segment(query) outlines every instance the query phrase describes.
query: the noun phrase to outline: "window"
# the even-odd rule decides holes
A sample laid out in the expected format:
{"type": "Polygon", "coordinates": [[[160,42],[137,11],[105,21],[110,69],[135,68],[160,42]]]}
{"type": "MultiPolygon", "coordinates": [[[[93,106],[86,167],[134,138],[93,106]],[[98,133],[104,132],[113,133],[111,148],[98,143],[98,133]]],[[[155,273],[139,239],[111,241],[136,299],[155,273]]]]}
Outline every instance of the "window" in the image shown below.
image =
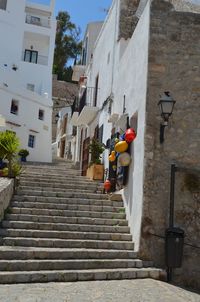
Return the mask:
{"type": "Polygon", "coordinates": [[[7,0],[0,0],[0,9],[5,10],[6,10],[7,4],[7,0]]]}
{"type": "Polygon", "coordinates": [[[41,23],[41,19],[39,17],[31,16],[31,21],[30,19],[31,23],[31,24],[38,25],[42,24],[41,23]]]}
{"type": "Polygon", "coordinates": [[[27,86],[27,90],[34,91],[35,89],[35,85],[30,83],[28,83],[27,86]]]}
{"type": "Polygon", "coordinates": [[[12,100],[11,105],[10,113],[17,115],[18,113],[19,106],[19,102],[16,100],[12,100]]]}
{"type": "Polygon", "coordinates": [[[40,120],[44,120],[44,110],[39,109],[38,119],[40,120]]]}
{"type": "Polygon", "coordinates": [[[99,77],[99,75],[97,75],[95,83],[94,99],[94,106],[98,105],[97,104],[98,91],[99,87],[98,89],[99,77]]]}
{"type": "Polygon", "coordinates": [[[29,50],[25,50],[24,59],[25,62],[29,62],[37,64],[38,54],[38,52],[37,51],[29,50]]]}
{"type": "Polygon", "coordinates": [[[35,136],[33,135],[29,135],[28,143],[28,147],[33,148],[35,147],[35,136]]]}

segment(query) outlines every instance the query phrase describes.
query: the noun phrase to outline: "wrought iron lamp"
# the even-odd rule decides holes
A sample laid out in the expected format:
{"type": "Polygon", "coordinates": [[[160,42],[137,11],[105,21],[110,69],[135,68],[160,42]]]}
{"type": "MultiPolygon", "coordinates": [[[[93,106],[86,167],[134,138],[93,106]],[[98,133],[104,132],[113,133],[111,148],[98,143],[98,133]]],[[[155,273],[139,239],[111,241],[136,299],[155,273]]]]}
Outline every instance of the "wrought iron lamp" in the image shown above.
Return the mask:
{"type": "Polygon", "coordinates": [[[55,119],[56,123],[57,123],[60,117],[59,113],[58,112],[55,116],[55,119]]]}
{"type": "Polygon", "coordinates": [[[158,105],[160,109],[161,115],[162,119],[163,117],[163,121],[160,125],[160,143],[162,144],[164,141],[164,131],[166,126],[168,126],[169,117],[171,116],[173,112],[174,106],[176,102],[172,97],[170,94],[170,92],[166,91],[161,97],[159,102],[158,105]]]}

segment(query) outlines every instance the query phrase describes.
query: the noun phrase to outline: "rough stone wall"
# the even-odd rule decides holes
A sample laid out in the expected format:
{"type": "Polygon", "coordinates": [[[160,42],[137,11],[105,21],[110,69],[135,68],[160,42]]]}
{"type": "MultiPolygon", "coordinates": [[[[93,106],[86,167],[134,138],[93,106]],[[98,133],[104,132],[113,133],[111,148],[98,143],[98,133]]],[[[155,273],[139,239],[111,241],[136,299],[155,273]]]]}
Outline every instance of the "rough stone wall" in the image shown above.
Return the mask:
{"type": "Polygon", "coordinates": [[[118,39],[124,38],[125,40],[131,38],[138,21],[138,19],[135,15],[136,12],[139,4],[140,0],[121,0],[120,3],[120,8],[119,27],[119,32],[118,39]]]}
{"type": "Polygon", "coordinates": [[[4,216],[4,212],[8,206],[10,202],[11,198],[13,194],[14,186],[14,181],[13,179],[3,178],[1,176],[0,181],[0,221],[2,220],[4,216]]]}
{"type": "MultiPolygon", "coordinates": [[[[143,258],[152,259],[156,265],[165,267],[164,252],[164,240],[149,234],[150,233],[163,236],[169,224],[169,213],[170,165],[174,162],[180,165],[200,169],[200,67],[200,41],[199,37],[200,29],[200,15],[191,13],[175,11],[173,5],[161,0],[153,0],[151,7],[148,86],[146,114],[145,158],[144,199],[141,235],[140,253],[143,258]],[[176,101],[176,103],[169,127],[165,128],[165,142],[161,145],[159,141],[159,134],[161,118],[158,106],[159,96],[165,91],[170,91],[176,101]]],[[[200,247],[200,178],[191,181],[187,180],[189,176],[183,173],[177,173],[176,177],[175,216],[175,224],[185,230],[186,235],[185,242],[195,245],[200,247]]],[[[200,250],[189,246],[185,246],[182,268],[176,269],[174,277],[177,282],[194,287],[200,287],[200,272],[199,268],[200,258],[200,250]]]]}
{"type": "Polygon", "coordinates": [[[200,13],[200,6],[196,4],[194,4],[198,2],[193,3],[195,2],[191,0],[186,1],[188,0],[167,0],[171,3],[172,3],[175,9],[176,10],[180,11],[191,12],[200,13]]]}

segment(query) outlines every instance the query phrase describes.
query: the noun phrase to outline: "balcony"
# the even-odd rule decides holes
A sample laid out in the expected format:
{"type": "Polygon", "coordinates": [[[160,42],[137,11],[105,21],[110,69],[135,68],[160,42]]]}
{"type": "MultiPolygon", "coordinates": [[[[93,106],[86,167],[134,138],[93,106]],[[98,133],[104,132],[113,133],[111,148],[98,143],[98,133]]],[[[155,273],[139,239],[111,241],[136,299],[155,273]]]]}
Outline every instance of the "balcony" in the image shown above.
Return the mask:
{"type": "Polygon", "coordinates": [[[45,17],[41,17],[33,15],[27,14],[26,17],[26,21],[24,21],[28,24],[34,25],[42,27],[49,28],[51,27],[51,21],[50,17],[46,18],[45,17]]]}
{"type": "Polygon", "coordinates": [[[33,55],[29,56],[26,56],[28,55],[24,52],[22,52],[22,61],[29,63],[37,64],[41,65],[48,66],[48,56],[36,55],[34,53],[34,57],[33,55]]]}
{"type": "Polygon", "coordinates": [[[91,105],[86,105],[81,112],[77,120],[77,124],[80,125],[88,125],[94,120],[98,113],[99,109],[98,107],[90,106],[91,105]]]}

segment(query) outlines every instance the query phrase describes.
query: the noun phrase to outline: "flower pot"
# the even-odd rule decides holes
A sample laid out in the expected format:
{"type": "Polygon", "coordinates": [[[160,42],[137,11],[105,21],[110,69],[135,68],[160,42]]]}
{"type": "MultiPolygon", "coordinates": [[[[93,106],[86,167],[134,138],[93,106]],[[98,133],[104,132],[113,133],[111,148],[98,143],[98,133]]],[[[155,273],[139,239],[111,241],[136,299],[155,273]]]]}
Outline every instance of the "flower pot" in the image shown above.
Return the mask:
{"type": "Polygon", "coordinates": [[[26,162],[27,160],[25,159],[27,158],[22,156],[21,158],[21,162],[26,162]]]}
{"type": "Polygon", "coordinates": [[[90,166],[87,170],[87,177],[91,179],[92,180],[103,180],[104,174],[104,166],[101,164],[94,164],[90,166]]]}

